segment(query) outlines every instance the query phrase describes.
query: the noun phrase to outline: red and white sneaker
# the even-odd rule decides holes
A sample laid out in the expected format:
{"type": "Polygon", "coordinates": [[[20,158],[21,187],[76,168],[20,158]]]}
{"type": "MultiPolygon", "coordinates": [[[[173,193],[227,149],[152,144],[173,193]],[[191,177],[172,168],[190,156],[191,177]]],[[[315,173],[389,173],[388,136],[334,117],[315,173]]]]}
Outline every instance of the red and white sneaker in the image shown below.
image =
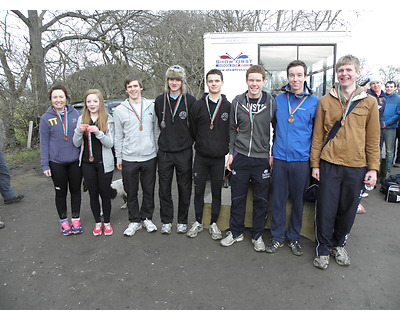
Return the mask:
{"type": "Polygon", "coordinates": [[[357,214],[361,214],[366,212],[365,208],[360,204],[359,204],[356,212],[357,214]]]}
{"type": "Polygon", "coordinates": [[[104,234],[107,236],[109,236],[113,234],[113,229],[110,223],[106,224],[105,222],[104,227],[104,234]]]}
{"type": "Polygon", "coordinates": [[[96,224],[93,231],[93,235],[96,236],[100,236],[102,233],[102,224],[100,223],[96,223],[96,224]]]}

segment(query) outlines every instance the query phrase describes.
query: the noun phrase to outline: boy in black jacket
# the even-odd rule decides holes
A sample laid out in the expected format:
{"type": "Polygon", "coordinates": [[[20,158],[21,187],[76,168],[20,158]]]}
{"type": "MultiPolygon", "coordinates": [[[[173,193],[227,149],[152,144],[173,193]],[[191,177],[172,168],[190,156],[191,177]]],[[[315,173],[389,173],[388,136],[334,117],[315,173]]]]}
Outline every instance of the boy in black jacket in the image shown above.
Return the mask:
{"type": "Polygon", "coordinates": [[[203,219],[204,196],[207,178],[211,177],[211,190],[212,198],[210,232],[212,239],[217,240],[222,238],[222,234],[217,225],[221,204],[221,192],[225,170],[225,156],[229,150],[229,115],[231,104],[221,92],[223,81],[223,75],[221,71],[217,69],[211,69],[206,76],[206,83],[210,93],[203,94],[203,97],[195,102],[190,113],[190,127],[193,139],[195,140],[195,147],[196,153],[194,161],[194,171],[195,195],[194,199],[195,215],[196,220],[189,231],[187,232],[187,236],[192,238],[197,236],[197,234],[203,230],[202,217],[203,219]]]}
{"type": "Polygon", "coordinates": [[[176,174],[179,198],[177,232],[180,233],[186,233],[192,186],[192,150],[193,140],[189,130],[189,115],[193,104],[196,100],[195,97],[187,93],[186,76],[185,70],[181,67],[176,65],[169,68],[166,73],[165,93],[158,96],[155,101],[155,110],[160,128],[160,133],[158,141],[158,165],[159,185],[160,213],[162,225],[161,233],[170,235],[173,221],[173,205],[171,189],[174,171],[176,169],[176,174]]]}

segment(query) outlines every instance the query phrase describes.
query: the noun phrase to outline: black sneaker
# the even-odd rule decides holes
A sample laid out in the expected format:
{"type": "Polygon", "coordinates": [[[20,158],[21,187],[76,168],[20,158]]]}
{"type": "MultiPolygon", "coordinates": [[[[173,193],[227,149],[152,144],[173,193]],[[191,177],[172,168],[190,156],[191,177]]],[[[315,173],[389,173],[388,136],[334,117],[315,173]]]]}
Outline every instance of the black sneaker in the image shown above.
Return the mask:
{"type": "Polygon", "coordinates": [[[266,248],[266,252],[268,253],[272,253],[276,252],[276,250],[284,245],[283,241],[282,243],[277,241],[272,238],[269,243],[267,247],[266,248]]]}
{"type": "Polygon", "coordinates": [[[303,252],[299,242],[297,241],[290,240],[288,243],[288,245],[291,249],[292,253],[297,256],[299,256],[303,255],[303,252]]]}
{"type": "Polygon", "coordinates": [[[16,196],[15,197],[8,200],[4,200],[4,203],[7,204],[15,203],[21,201],[24,197],[24,195],[22,194],[20,194],[16,196]]]}

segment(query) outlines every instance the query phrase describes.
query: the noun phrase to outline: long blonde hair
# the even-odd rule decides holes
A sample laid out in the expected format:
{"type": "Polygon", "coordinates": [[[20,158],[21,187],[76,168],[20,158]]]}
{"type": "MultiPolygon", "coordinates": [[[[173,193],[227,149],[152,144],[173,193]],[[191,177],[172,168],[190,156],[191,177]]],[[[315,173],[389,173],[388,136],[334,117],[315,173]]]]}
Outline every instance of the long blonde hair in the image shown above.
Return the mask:
{"type": "Polygon", "coordinates": [[[84,106],[82,114],[82,124],[89,124],[91,120],[90,113],[86,105],[86,100],[88,95],[93,94],[95,94],[99,99],[99,109],[98,114],[97,125],[100,131],[104,132],[105,134],[107,130],[107,126],[108,114],[105,108],[104,99],[102,93],[97,89],[90,89],[85,93],[84,102],[84,106]]]}

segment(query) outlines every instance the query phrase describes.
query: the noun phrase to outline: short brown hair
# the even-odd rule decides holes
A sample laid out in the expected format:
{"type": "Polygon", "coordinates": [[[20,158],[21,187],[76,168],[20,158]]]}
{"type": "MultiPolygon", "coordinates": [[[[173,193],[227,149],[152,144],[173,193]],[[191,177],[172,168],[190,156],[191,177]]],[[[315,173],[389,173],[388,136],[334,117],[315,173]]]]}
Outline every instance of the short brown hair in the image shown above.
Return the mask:
{"type": "Polygon", "coordinates": [[[124,87],[125,91],[127,89],[127,85],[131,82],[134,81],[138,81],[139,86],[141,87],[139,88],[143,88],[142,80],[137,76],[134,76],[130,75],[126,77],[124,81],[124,87]]]}
{"type": "Polygon", "coordinates": [[[264,81],[266,78],[266,73],[264,67],[263,67],[260,65],[253,65],[247,70],[246,75],[246,80],[247,80],[250,73],[259,73],[263,76],[262,77],[264,81]]]}

